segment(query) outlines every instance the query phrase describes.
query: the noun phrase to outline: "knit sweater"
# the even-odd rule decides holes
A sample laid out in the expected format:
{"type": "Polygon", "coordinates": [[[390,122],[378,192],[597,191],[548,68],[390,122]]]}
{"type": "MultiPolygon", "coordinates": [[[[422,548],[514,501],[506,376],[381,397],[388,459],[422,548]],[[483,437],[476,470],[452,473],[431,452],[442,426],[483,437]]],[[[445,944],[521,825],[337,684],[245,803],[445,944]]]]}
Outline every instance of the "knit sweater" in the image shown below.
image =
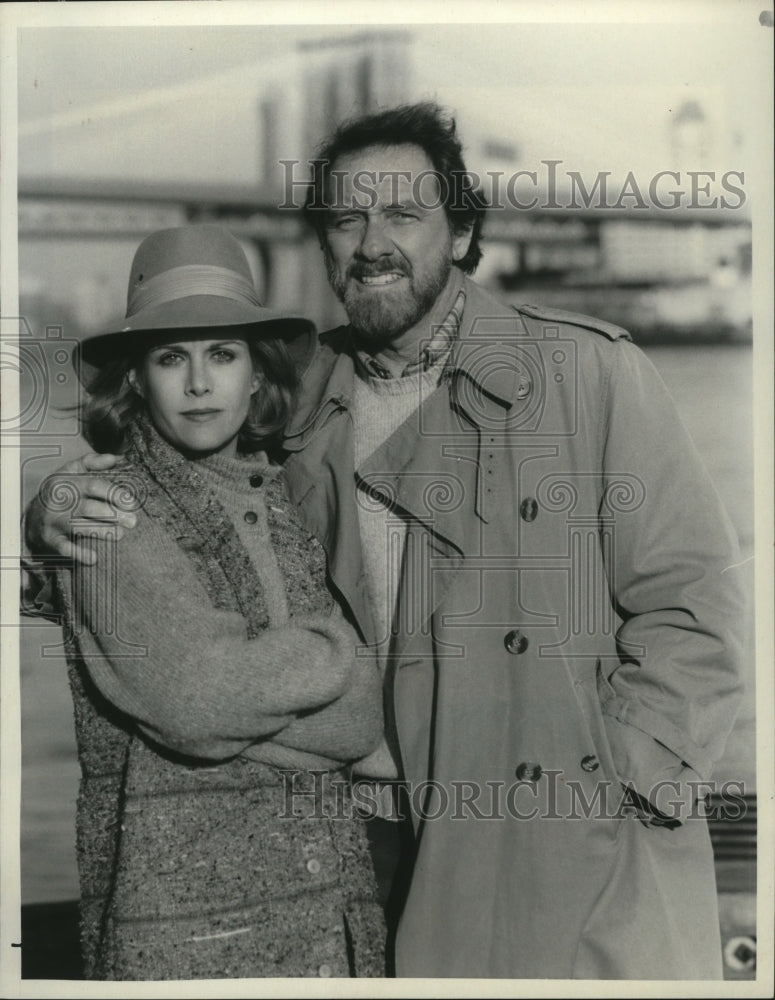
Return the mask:
{"type": "MultiPolygon", "coordinates": [[[[406,535],[406,520],[390,506],[359,486],[358,495],[359,525],[368,593],[379,640],[379,660],[383,667],[387,655],[396,602],[406,535]]],[[[355,381],[352,410],[356,475],[362,465],[418,408],[421,402],[436,390],[446,361],[446,354],[426,371],[397,378],[356,377],[355,381]]]]}
{"type": "MultiPolygon", "coordinates": [[[[359,525],[367,591],[377,632],[376,661],[382,673],[386,671],[408,525],[401,512],[367,490],[357,478],[358,469],[395,430],[415,413],[421,402],[438,389],[447,358],[448,351],[425,371],[390,379],[370,377],[362,372],[355,380],[352,410],[359,525]]],[[[376,750],[355,764],[354,769],[359,778],[392,780],[398,776],[397,765],[384,737],[376,750]]],[[[374,791],[377,814],[385,818],[396,818],[389,787],[374,791]]]]}
{"type": "Polygon", "coordinates": [[[88,979],[159,979],[234,976],[381,975],[384,927],[363,827],[335,768],[372,748],[381,730],[379,676],[353,661],[352,633],[334,613],[325,584],[325,559],[298,522],[281,480],[264,461],[187,463],[142,420],[134,429],[130,465],[116,476],[114,497],[135,498],[140,525],[117,543],[101,543],[97,565],[58,576],[59,597],[71,633],[66,637],[82,778],[78,810],[78,850],[81,881],[82,945],[88,979]],[[241,509],[248,502],[262,528],[243,543],[225,508],[241,509]],[[327,770],[316,777],[303,768],[305,760],[325,761],[327,770]],[[290,784],[276,766],[275,753],[296,772],[290,784]],[[265,486],[249,485],[266,472],[265,486]]]}
{"type": "MultiPolygon", "coordinates": [[[[356,346],[354,352],[356,374],[352,406],[353,434],[359,522],[367,590],[376,628],[378,657],[383,670],[388,655],[404,552],[407,526],[401,511],[371,491],[358,478],[358,471],[371,455],[438,390],[457,333],[465,301],[462,272],[452,267],[443,291],[430,312],[414,327],[403,335],[403,355],[394,349],[386,349],[374,355],[356,346]],[[408,357],[406,351],[415,351],[416,358],[408,357]]],[[[353,338],[356,345],[360,339],[355,332],[353,338]]]]}
{"type": "Polygon", "coordinates": [[[289,618],[288,605],[283,577],[271,542],[266,501],[267,486],[281,473],[281,466],[270,462],[264,451],[251,455],[225,456],[217,454],[195,461],[196,470],[208,489],[216,496],[234,525],[242,543],[260,579],[267,607],[270,628],[287,625],[289,618]]]}
{"type": "MultiPolygon", "coordinates": [[[[118,543],[97,542],[97,566],[78,569],[78,592],[83,626],[80,643],[92,680],[111,703],[132,718],[144,734],[169,749],[198,758],[224,759],[237,753],[282,766],[323,767],[361,757],[371,749],[380,725],[376,677],[354,658],[355,637],[325,589],[318,589],[305,610],[290,620],[284,584],[270,538],[266,497],[268,488],[276,494],[283,487],[263,455],[251,460],[214,458],[190,464],[195,485],[217,497],[244,545],[266,601],[266,628],[250,639],[243,614],[215,607],[184,549],[147,505],[135,511],[139,524],[118,543]],[[103,618],[113,609],[115,628],[103,618]],[[262,478],[261,488],[249,485],[256,475],[262,478]]],[[[324,559],[319,543],[307,536],[303,542],[324,559]]],[[[124,471],[119,481],[132,485],[131,472],[124,471]]]]}

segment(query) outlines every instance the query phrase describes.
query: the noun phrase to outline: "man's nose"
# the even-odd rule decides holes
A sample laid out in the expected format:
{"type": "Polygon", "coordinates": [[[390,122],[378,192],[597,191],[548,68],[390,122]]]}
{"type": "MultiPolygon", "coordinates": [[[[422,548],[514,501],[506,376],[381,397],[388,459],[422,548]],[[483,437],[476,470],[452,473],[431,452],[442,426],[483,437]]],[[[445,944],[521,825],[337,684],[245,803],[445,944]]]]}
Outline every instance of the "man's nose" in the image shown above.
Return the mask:
{"type": "Polygon", "coordinates": [[[375,260],[382,256],[389,255],[394,251],[394,245],[388,233],[385,218],[380,216],[372,215],[367,217],[366,225],[359,249],[361,255],[369,260],[375,260]]]}
{"type": "Polygon", "coordinates": [[[204,395],[210,392],[210,382],[207,368],[202,360],[194,358],[190,362],[188,368],[188,376],[186,389],[187,393],[196,397],[204,395]]]}

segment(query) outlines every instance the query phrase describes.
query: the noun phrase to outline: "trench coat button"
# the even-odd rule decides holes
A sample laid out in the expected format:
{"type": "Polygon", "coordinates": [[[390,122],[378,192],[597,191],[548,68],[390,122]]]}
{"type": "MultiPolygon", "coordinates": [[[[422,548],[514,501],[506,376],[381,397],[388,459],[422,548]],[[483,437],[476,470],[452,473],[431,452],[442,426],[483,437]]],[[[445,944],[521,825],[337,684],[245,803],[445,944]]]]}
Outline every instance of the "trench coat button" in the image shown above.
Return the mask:
{"type": "Polygon", "coordinates": [[[518,655],[524,652],[527,648],[529,643],[527,637],[522,634],[519,629],[514,629],[507,633],[504,639],[504,643],[505,647],[510,654],[518,655]]]}
{"type": "Polygon", "coordinates": [[[332,969],[330,965],[326,963],[324,963],[319,966],[318,971],[318,976],[324,978],[328,978],[332,976],[332,969]]]}
{"type": "Polygon", "coordinates": [[[599,768],[599,761],[597,756],[590,754],[582,758],[581,763],[581,767],[584,771],[593,772],[599,768]]]}
{"type": "Polygon", "coordinates": [[[534,782],[538,781],[542,774],[542,768],[540,764],[533,762],[522,762],[517,767],[515,773],[518,780],[534,782]]]}
{"type": "Polygon", "coordinates": [[[254,524],[258,521],[258,516],[255,511],[249,510],[244,515],[244,521],[249,524],[254,524]]]}
{"type": "Polygon", "coordinates": [[[532,522],[536,518],[538,511],[538,504],[534,497],[527,497],[520,503],[520,515],[525,522],[532,522]]]}
{"type": "Polygon", "coordinates": [[[257,473],[252,475],[251,475],[249,480],[251,487],[258,488],[263,484],[263,476],[257,473]]]}
{"type": "Polygon", "coordinates": [[[308,860],[306,864],[307,871],[311,874],[315,875],[319,873],[321,869],[321,865],[319,859],[313,858],[308,860]]]}

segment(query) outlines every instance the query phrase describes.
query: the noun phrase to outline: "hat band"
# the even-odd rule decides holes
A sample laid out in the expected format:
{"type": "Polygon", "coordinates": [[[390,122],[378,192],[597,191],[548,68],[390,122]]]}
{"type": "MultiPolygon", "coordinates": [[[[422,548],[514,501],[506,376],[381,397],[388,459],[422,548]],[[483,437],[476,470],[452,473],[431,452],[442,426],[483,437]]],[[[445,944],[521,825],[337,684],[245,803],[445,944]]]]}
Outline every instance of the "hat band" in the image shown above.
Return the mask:
{"type": "Polygon", "coordinates": [[[170,301],[196,295],[209,295],[228,298],[254,306],[261,306],[252,283],[238,272],[213,265],[183,265],[165,271],[134,287],[128,301],[127,319],[142,310],[164,304],[170,301]]]}

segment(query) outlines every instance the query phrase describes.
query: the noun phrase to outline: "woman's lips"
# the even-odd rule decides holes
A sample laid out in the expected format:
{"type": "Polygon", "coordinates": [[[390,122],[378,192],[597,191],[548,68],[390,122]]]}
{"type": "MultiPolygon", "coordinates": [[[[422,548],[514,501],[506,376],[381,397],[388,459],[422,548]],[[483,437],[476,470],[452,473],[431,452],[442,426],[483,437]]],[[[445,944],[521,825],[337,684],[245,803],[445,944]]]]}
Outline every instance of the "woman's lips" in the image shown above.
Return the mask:
{"type": "Polygon", "coordinates": [[[192,420],[195,422],[203,422],[216,416],[223,411],[216,409],[203,409],[199,410],[183,411],[180,414],[187,419],[192,420]]]}

